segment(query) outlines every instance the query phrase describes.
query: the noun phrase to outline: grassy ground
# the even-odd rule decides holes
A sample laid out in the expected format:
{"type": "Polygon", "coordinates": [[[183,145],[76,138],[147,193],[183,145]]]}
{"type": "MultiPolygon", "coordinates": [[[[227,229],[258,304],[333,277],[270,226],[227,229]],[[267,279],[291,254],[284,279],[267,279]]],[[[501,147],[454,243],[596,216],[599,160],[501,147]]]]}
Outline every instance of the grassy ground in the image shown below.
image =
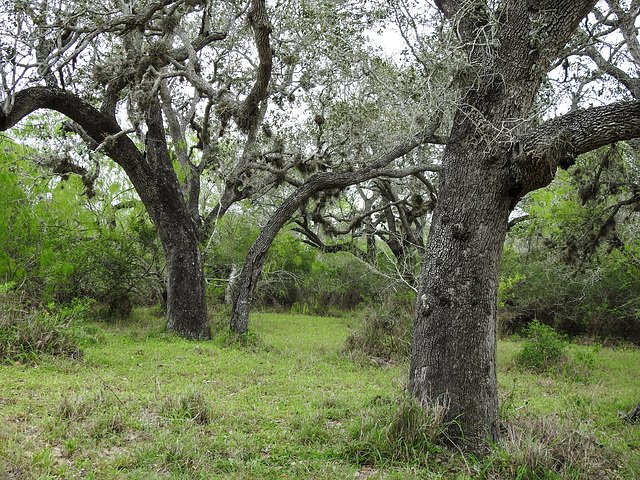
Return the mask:
{"type": "Polygon", "coordinates": [[[251,322],[255,337],[242,344],[220,337],[205,343],[188,342],[162,333],[162,321],[140,312],[125,325],[100,325],[99,343],[85,349],[82,359],[51,357],[34,364],[0,365],[0,479],[133,479],[298,478],[302,479],[535,478],[640,478],[640,426],[621,424],[617,411],[629,411],[640,399],[640,351],[628,348],[604,349],[572,347],[575,369],[560,374],[534,375],[515,369],[513,358],[520,344],[512,341],[499,343],[499,376],[505,441],[491,458],[478,462],[434,445],[394,441],[407,366],[372,362],[340,351],[355,319],[266,314],[254,315],[251,322]]]}

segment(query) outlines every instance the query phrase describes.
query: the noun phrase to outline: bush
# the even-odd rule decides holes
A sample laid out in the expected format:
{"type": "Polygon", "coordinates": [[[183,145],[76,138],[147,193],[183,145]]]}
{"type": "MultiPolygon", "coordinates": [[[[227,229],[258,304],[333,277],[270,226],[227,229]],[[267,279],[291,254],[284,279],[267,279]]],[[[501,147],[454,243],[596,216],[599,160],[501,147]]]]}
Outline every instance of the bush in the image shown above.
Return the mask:
{"type": "Polygon", "coordinates": [[[411,351],[413,318],[410,310],[390,301],[378,306],[368,306],[361,313],[362,317],[360,326],[354,331],[350,333],[345,342],[344,349],[345,353],[360,352],[372,357],[376,357],[386,360],[396,360],[408,358],[411,351]]]}
{"type": "Polygon", "coordinates": [[[627,205],[622,201],[624,180],[615,177],[637,163],[638,158],[615,154],[619,168],[610,169],[598,164],[599,154],[582,157],[572,174],[560,172],[550,187],[530,193],[519,205],[527,214],[526,219],[511,228],[502,254],[499,297],[499,327],[502,334],[520,333],[523,327],[535,318],[561,332],[574,337],[589,337],[610,341],[630,341],[640,345],[640,244],[637,234],[640,222],[635,204],[627,205]],[[608,177],[616,187],[601,188],[597,197],[587,199],[582,194],[584,187],[605,186],[599,182],[608,177]]]}
{"type": "Polygon", "coordinates": [[[546,372],[554,368],[557,368],[561,361],[567,357],[565,353],[567,346],[564,337],[556,332],[552,327],[545,325],[535,319],[525,330],[527,338],[524,342],[523,346],[516,356],[516,363],[523,368],[531,370],[539,373],[546,372]]]}
{"type": "Polygon", "coordinates": [[[3,286],[0,290],[0,303],[4,308],[4,312],[0,316],[0,359],[4,362],[36,362],[40,355],[61,355],[75,358],[82,355],[82,347],[98,342],[100,337],[97,328],[85,323],[93,307],[93,302],[76,300],[71,305],[57,306],[51,304],[46,308],[32,309],[28,310],[15,303],[7,291],[7,286],[3,286]]]}

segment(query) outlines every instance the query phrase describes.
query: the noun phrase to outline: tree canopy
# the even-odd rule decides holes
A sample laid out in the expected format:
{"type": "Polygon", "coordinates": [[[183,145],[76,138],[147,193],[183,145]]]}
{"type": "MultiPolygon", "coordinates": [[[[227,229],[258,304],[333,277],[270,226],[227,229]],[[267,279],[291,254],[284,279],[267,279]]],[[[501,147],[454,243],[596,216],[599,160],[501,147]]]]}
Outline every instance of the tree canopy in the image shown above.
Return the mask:
{"type": "MultiPolygon", "coordinates": [[[[227,0],[119,0],[108,2],[5,2],[0,38],[2,73],[0,131],[15,129],[28,116],[42,110],[57,129],[25,140],[46,154],[46,165],[59,175],[80,174],[85,194],[90,198],[108,157],[124,171],[157,230],[166,262],[167,329],[189,338],[209,338],[204,265],[219,220],[242,201],[264,203],[267,217],[238,278],[230,327],[238,333],[247,332],[250,301],[272,240],[293,215],[297,231],[323,250],[347,248],[330,239],[342,233],[369,239],[363,257],[372,257],[377,239],[382,239],[399,262],[422,255],[422,272],[419,276],[409,390],[420,402],[441,403],[454,426],[449,433],[477,454],[486,450],[486,438],[498,439],[495,343],[500,258],[510,221],[519,202],[554,179],[558,170],[573,166],[580,155],[640,136],[637,68],[640,54],[635,24],[639,9],[638,1],[531,1],[438,0],[434,2],[370,2],[227,0]],[[370,40],[388,28],[404,40],[404,48],[392,58],[370,40]]],[[[638,204],[637,191],[629,190],[608,213],[612,220],[620,207],[638,204]]],[[[602,175],[584,186],[586,200],[606,179],[602,175]]],[[[592,242],[605,238],[612,222],[606,218],[592,242]]],[[[416,279],[410,266],[404,279],[411,284],[416,279]]]]}

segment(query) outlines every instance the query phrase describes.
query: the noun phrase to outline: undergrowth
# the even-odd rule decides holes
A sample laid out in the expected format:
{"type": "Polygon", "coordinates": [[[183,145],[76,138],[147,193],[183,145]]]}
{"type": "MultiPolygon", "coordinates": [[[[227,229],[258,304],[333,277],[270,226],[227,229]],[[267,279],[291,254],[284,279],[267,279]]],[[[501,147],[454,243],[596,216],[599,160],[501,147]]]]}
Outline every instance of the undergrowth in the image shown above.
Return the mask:
{"type": "Polygon", "coordinates": [[[0,359],[4,362],[20,362],[25,363],[36,362],[43,355],[78,357],[82,355],[82,348],[97,343],[101,337],[99,328],[90,321],[92,315],[94,302],[87,300],[77,300],[67,305],[57,305],[52,303],[35,307],[21,304],[15,301],[15,294],[10,286],[4,285],[0,291],[0,303],[5,306],[0,315],[0,359]]]}
{"type": "Polygon", "coordinates": [[[541,374],[513,367],[522,342],[499,342],[498,377],[501,392],[500,429],[503,436],[486,458],[480,459],[461,454],[445,436],[452,426],[443,420],[445,409],[436,405],[418,405],[401,386],[407,375],[405,362],[392,365],[358,364],[345,357],[342,348],[351,331],[358,329],[354,319],[265,314],[252,317],[252,342],[236,342],[222,335],[209,342],[190,342],[162,332],[163,319],[150,311],[135,311],[135,321],[102,324],[104,341],[86,344],[82,361],[68,356],[45,356],[35,364],[11,363],[0,365],[0,406],[4,416],[0,426],[0,478],[86,479],[260,479],[264,478],[417,480],[422,479],[639,479],[639,425],[619,421],[618,411],[628,412],[637,402],[637,350],[569,346],[565,353],[574,364],[578,354],[592,359],[591,382],[576,382],[568,375],[541,374]]]}
{"type": "Polygon", "coordinates": [[[391,302],[387,302],[377,306],[367,306],[358,314],[360,321],[358,326],[347,337],[344,347],[345,354],[362,354],[384,360],[399,360],[408,358],[411,350],[413,318],[411,312],[391,302]]]}
{"type": "Polygon", "coordinates": [[[515,357],[515,362],[521,369],[539,373],[562,374],[576,381],[588,382],[597,361],[597,354],[600,350],[600,346],[596,345],[589,349],[584,348],[576,350],[571,356],[569,352],[572,348],[565,335],[559,334],[551,327],[534,319],[525,330],[525,339],[515,357]]]}
{"type": "Polygon", "coordinates": [[[545,372],[553,368],[557,368],[560,363],[566,360],[566,351],[568,344],[565,340],[565,336],[559,334],[551,327],[541,323],[535,318],[525,330],[526,338],[521,349],[516,356],[516,363],[520,366],[538,373],[545,372]]]}
{"type": "Polygon", "coordinates": [[[565,478],[569,479],[622,478],[617,476],[622,459],[620,455],[611,449],[599,443],[594,434],[586,429],[577,429],[572,425],[566,425],[558,417],[540,417],[518,416],[503,424],[502,441],[494,447],[492,455],[479,464],[480,472],[479,478],[495,479],[548,479],[565,478]]]}

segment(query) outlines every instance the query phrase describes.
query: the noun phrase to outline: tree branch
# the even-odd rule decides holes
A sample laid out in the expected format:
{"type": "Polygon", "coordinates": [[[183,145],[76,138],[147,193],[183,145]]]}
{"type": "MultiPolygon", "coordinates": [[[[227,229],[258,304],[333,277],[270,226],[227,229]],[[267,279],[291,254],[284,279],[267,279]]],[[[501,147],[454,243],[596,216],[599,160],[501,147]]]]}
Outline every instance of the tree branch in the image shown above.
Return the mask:
{"type": "Polygon", "coordinates": [[[621,69],[605,59],[597,49],[592,44],[586,48],[586,53],[594,62],[601,71],[612,77],[626,87],[634,98],[639,99],[640,97],[640,79],[633,78],[621,69]]]}
{"type": "Polygon", "coordinates": [[[239,128],[246,133],[250,131],[257,121],[260,102],[266,98],[268,93],[268,86],[270,81],[273,63],[272,62],[273,51],[270,45],[269,36],[272,30],[269,21],[268,15],[266,9],[265,0],[252,0],[252,5],[251,9],[248,13],[249,22],[254,32],[255,43],[258,51],[259,61],[257,72],[256,80],[250,92],[240,107],[236,117],[236,122],[239,128]]]}
{"type": "Polygon", "coordinates": [[[512,146],[512,160],[508,163],[514,183],[512,193],[515,197],[520,198],[528,192],[548,185],[553,178],[558,167],[567,168],[574,164],[577,156],[614,142],[640,137],[640,101],[615,102],[605,106],[575,111],[548,121],[530,131],[512,146]]]}
{"type": "Polygon", "coordinates": [[[54,87],[32,87],[19,91],[14,95],[12,106],[7,112],[4,108],[0,108],[0,131],[8,130],[28,115],[39,109],[47,109],[56,111],[63,114],[78,123],[93,140],[100,143],[109,136],[117,134],[121,130],[115,119],[101,112],[70,92],[54,87]]]}

